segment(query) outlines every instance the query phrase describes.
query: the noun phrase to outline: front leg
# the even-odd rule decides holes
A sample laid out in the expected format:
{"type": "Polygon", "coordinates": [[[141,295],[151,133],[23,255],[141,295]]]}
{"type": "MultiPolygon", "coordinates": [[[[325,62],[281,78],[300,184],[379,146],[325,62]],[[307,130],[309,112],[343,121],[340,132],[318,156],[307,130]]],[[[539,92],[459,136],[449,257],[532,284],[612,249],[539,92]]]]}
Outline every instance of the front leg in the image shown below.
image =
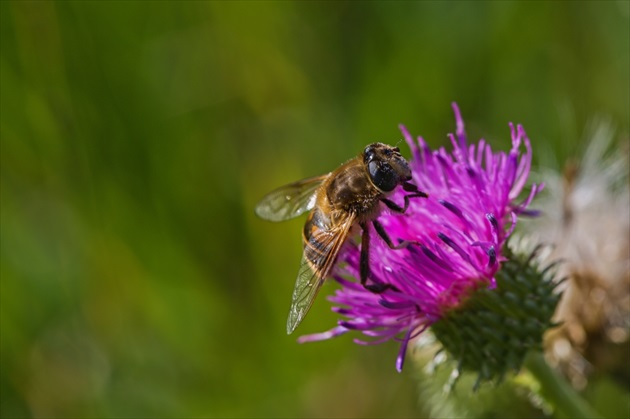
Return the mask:
{"type": "Polygon", "coordinates": [[[375,229],[379,236],[383,239],[390,249],[396,250],[405,248],[410,244],[420,244],[417,242],[404,240],[400,240],[399,245],[394,245],[389,236],[382,225],[378,220],[373,220],[372,222],[375,229]]]}
{"type": "Polygon", "coordinates": [[[361,243],[360,264],[360,281],[364,288],[374,293],[379,294],[390,288],[396,290],[396,288],[389,284],[381,283],[367,284],[368,277],[370,276],[369,259],[370,235],[368,225],[364,222],[360,222],[360,226],[363,230],[361,243]]]}
{"type": "Polygon", "coordinates": [[[408,192],[412,192],[409,194],[404,196],[404,206],[402,207],[390,200],[385,198],[380,200],[391,210],[400,213],[405,213],[408,208],[410,202],[410,198],[414,198],[419,197],[426,198],[429,196],[425,192],[419,191],[416,186],[408,182],[404,182],[402,185],[403,189],[408,192]]]}

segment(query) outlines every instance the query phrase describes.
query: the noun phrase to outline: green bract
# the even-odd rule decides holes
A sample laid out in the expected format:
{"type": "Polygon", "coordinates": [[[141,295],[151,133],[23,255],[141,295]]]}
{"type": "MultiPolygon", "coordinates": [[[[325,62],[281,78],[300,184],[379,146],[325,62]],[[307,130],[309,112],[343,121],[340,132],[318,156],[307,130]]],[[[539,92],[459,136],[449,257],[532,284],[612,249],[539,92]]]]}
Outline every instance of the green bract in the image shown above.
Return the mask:
{"type": "Polygon", "coordinates": [[[481,288],[473,292],[468,299],[456,308],[444,313],[443,317],[431,326],[431,330],[449,354],[457,363],[457,372],[469,371],[478,373],[475,389],[483,382],[495,380],[498,384],[509,370],[518,371],[528,351],[532,349],[541,350],[544,332],[555,325],[551,319],[561,295],[554,290],[559,282],[554,281],[554,265],[542,267],[534,260],[537,249],[527,255],[512,253],[507,245],[504,250],[508,258],[496,275],[496,288],[481,288]]]}

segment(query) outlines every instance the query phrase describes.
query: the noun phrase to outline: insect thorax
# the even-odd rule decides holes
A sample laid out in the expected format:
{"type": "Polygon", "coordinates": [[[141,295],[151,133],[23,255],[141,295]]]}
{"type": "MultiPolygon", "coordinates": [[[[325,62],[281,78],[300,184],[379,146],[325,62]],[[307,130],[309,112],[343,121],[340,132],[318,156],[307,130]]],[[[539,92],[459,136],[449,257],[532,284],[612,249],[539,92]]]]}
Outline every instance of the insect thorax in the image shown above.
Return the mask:
{"type": "Polygon", "coordinates": [[[333,177],[326,188],[326,196],[334,212],[335,211],[355,213],[358,218],[363,218],[371,214],[378,208],[379,200],[383,195],[372,183],[363,167],[359,165],[353,165],[340,172],[333,177]]]}

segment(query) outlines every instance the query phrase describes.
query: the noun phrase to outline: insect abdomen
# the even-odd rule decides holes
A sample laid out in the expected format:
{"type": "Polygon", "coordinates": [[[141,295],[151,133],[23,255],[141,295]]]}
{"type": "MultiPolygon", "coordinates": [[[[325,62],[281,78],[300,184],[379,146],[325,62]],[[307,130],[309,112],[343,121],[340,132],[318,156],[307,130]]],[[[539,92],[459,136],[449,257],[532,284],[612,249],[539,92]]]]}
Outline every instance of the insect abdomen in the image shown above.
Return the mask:
{"type": "Polygon", "coordinates": [[[304,226],[303,233],[304,256],[311,266],[314,271],[322,276],[323,263],[329,250],[327,245],[330,241],[330,237],[333,233],[330,232],[330,218],[322,212],[319,208],[315,208],[310,214],[304,226]]]}

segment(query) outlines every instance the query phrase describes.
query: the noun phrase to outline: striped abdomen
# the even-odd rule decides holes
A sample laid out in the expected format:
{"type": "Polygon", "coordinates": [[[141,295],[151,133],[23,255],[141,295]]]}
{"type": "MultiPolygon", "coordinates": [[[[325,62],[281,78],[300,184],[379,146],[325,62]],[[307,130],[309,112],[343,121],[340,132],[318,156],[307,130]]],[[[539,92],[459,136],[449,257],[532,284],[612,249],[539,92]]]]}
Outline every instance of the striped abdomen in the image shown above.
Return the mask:
{"type": "MultiPolygon", "coordinates": [[[[328,272],[324,272],[326,265],[326,261],[330,255],[330,250],[331,242],[335,241],[335,234],[331,225],[330,217],[323,213],[320,208],[315,207],[310,214],[304,226],[303,233],[304,257],[309,263],[313,271],[322,278],[326,276],[328,272]]],[[[329,261],[328,265],[332,266],[335,261],[329,261]]]]}

